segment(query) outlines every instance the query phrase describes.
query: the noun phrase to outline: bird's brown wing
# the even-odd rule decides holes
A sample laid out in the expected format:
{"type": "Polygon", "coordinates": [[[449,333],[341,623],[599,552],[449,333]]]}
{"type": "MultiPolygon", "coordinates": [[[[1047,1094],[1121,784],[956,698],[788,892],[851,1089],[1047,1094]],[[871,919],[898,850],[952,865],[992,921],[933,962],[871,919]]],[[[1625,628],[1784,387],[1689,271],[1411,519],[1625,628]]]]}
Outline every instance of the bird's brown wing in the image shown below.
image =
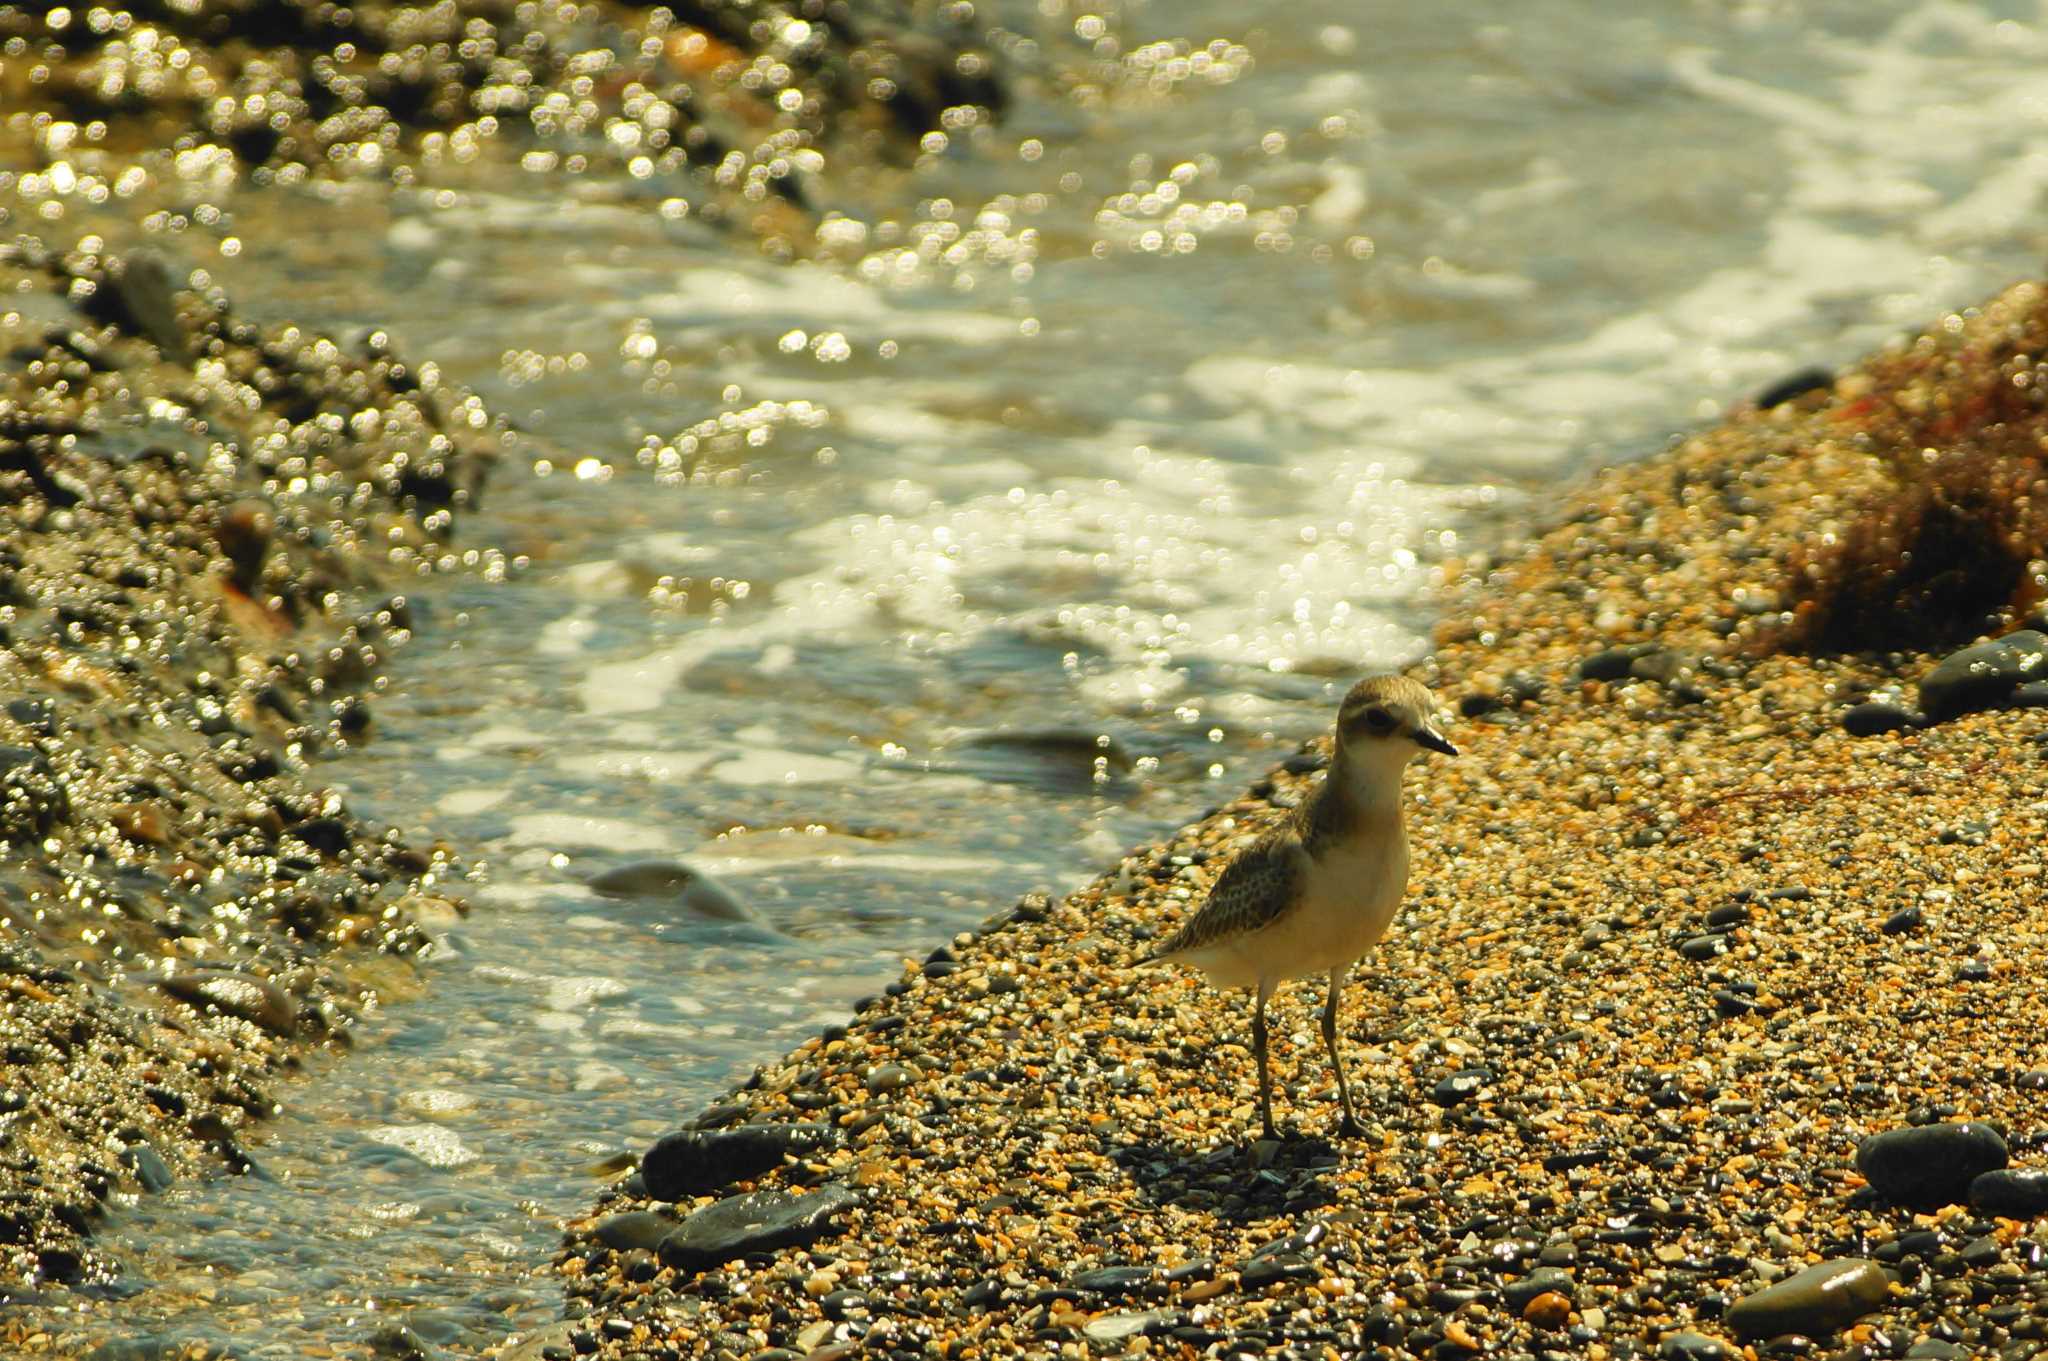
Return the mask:
{"type": "Polygon", "coordinates": [[[1298,901],[1305,858],[1297,837],[1288,831],[1271,833],[1235,858],[1213,884],[1202,907],[1154,952],[1137,962],[1145,963],[1200,949],[1217,941],[1262,928],[1281,918],[1298,901]]]}

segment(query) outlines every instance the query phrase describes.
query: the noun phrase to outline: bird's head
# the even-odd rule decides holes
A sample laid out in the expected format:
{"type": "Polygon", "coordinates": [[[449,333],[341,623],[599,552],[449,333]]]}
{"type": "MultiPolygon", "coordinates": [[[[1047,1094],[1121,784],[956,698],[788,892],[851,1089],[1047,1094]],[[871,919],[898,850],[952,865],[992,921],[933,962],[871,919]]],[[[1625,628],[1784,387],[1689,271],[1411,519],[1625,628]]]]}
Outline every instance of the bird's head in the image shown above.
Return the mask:
{"type": "Polygon", "coordinates": [[[1378,676],[1362,679],[1349,690],[1340,706],[1335,737],[1340,753],[1365,767],[1399,769],[1425,750],[1448,755],[1458,754],[1438,728],[1436,705],[1430,690],[1414,680],[1399,676],[1378,676]]]}

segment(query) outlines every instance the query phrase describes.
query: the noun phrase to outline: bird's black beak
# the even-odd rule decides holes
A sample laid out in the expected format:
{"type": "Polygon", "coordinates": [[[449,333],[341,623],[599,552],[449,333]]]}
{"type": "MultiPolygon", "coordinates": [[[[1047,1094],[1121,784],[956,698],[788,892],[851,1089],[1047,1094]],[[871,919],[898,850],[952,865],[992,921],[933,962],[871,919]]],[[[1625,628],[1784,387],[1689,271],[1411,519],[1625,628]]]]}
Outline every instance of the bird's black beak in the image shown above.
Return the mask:
{"type": "Polygon", "coordinates": [[[1414,738],[1418,745],[1428,750],[1450,756],[1458,755],[1457,749],[1432,727],[1422,726],[1415,731],[1414,738]]]}

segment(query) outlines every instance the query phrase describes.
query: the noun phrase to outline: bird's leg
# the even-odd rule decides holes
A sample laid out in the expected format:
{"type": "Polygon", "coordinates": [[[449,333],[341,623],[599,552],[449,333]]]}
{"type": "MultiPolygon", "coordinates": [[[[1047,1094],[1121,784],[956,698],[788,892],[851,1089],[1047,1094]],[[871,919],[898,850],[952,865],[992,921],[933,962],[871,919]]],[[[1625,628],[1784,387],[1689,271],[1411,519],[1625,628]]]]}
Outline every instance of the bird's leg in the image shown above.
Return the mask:
{"type": "Polygon", "coordinates": [[[1278,1137],[1273,1118],[1271,1104],[1268,1047],[1268,1031],[1265,1010],[1271,987],[1265,980],[1261,980],[1257,988],[1254,1006],[1253,1029],[1254,1047],[1260,1086],[1260,1106],[1264,1139],[1272,1140],[1278,1137]]]}
{"type": "Polygon", "coordinates": [[[1357,1118],[1348,1086],[1348,1080],[1338,1040],[1337,1021],[1340,995],[1350,969],[1349,964],[1330,970],[1327,1001],[1322,1014],[1322,1030],[1332,1067],[1335,1072],[1343,1114],[1339,1129],[1341,1136],[1355,1138],[1363,1135],[1364,1130],[1357,1118]]]}

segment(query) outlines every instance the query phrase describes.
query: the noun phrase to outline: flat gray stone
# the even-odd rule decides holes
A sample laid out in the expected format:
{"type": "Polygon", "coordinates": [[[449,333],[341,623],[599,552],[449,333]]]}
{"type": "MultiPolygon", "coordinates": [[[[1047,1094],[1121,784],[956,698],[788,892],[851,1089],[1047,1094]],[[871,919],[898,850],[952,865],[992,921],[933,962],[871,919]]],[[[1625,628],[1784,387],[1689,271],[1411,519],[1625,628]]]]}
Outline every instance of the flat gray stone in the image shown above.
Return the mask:
{"type": "Polygon", "coordinates": [[[857,1194],[844,1185],[832,1184],[812,1193],[796,1194],[778,1190],[760,1191],[725,1199],[688,1215],[660,1244],[659,1255],[663,1265],[690,1276],[744,1256],[812,1243],[833,1231],[832,1220],[859,1203],[857,1194]]]}

